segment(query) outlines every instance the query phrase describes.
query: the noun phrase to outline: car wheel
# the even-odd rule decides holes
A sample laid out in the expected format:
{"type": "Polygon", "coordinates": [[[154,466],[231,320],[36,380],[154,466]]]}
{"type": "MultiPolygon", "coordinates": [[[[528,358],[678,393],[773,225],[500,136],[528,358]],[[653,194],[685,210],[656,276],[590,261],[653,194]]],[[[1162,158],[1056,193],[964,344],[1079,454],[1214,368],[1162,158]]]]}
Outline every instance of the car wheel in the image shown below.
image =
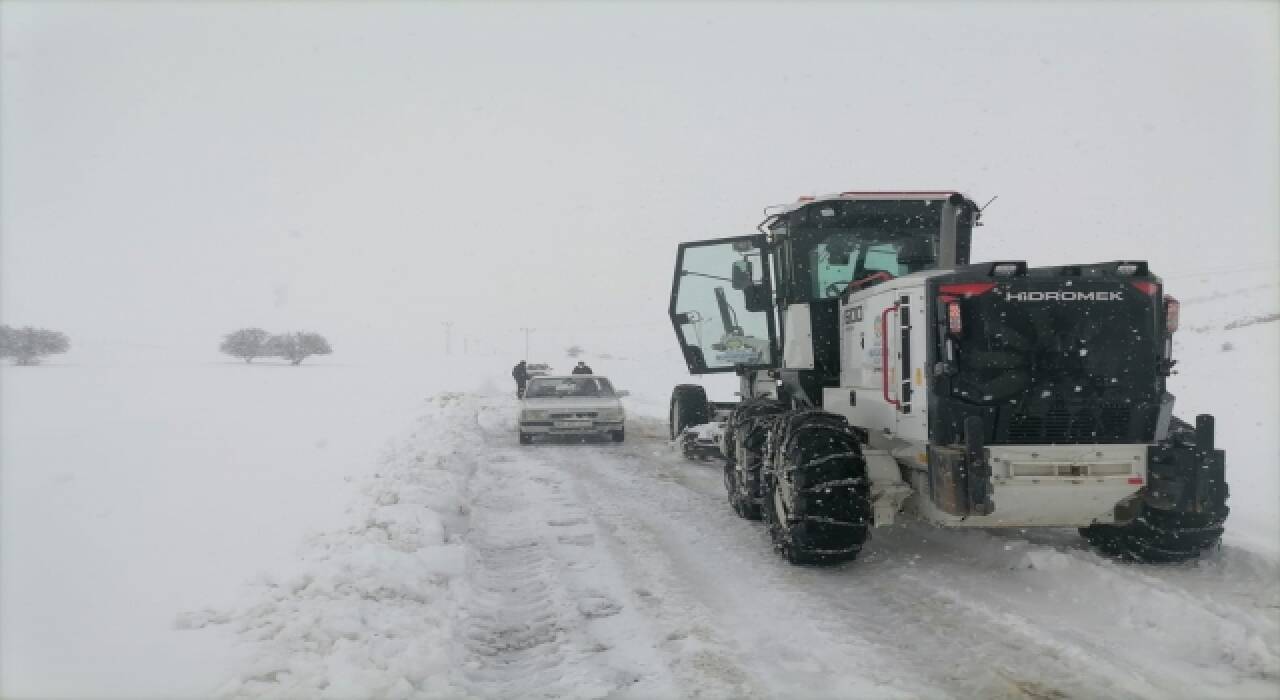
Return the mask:
{"type": "Polygon", "coordinates": [[[527,445],[531,444],[533,440],[533,436],[528,433],[521,432],[519,435],[519,443],[522,445],[527,445]]]}
{"type": "Polygon", "coordinates": [[[612,431],[611,434],[612,441],[619,443],[623,442],[625,438],[625,430],[621,428],[620,430],[612,431]]]}

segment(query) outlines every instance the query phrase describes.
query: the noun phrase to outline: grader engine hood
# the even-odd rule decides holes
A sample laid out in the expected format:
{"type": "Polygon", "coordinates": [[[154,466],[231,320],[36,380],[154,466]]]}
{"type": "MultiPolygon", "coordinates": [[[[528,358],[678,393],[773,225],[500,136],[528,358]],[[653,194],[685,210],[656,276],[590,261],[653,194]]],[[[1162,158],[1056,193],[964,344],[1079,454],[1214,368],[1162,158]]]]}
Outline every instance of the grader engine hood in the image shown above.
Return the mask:
{"type": "Polygon", "coordinates": [[[1166,313],[1159,280],[1148,273],[1145,263],[1119,263],[1028,269],[1023,262],[973,265],[930,280],[928,298],[933,299],[932,326],[935,331],[931,425],[936,435],[958,437],[967,416],[982,417],[988,444],[1143,443],[1154,437],[1168,370],[1166,313]]]}

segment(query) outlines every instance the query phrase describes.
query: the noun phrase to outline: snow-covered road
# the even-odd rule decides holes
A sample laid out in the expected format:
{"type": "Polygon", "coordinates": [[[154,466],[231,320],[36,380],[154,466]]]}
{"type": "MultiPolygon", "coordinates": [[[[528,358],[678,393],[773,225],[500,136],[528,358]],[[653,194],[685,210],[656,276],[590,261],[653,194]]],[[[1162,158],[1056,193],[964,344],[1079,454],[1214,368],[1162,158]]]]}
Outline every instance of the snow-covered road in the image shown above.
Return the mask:
{"type": "Polygon", "coordinates": [[[763,526],[738,519],[725,504],[717,464],[685,461],[670,449],[658,419],[633,418],[625,444],[517,444],[512,430],[515,402],[505,395],[473,393],[436,396],[410,438],[389,452],[363,491],[365,500],[352,527],[313,538],[302,574],[287,581],[264,581],[241,608],[185,615],[187,627],[229,624],[246,644],[241,670],[222,690],[233,695],[272,697],[974,697],[1275,697],[1280,679],[1280,601],[1275,560],[1230,546],[1194,565],[1155,567],[1116,563],[1088,552],[1073,532],[1021,533],[957,532],[912,525],[879,530],[857,562],[835,568],[791,568],[772,553],[763,526]]]}

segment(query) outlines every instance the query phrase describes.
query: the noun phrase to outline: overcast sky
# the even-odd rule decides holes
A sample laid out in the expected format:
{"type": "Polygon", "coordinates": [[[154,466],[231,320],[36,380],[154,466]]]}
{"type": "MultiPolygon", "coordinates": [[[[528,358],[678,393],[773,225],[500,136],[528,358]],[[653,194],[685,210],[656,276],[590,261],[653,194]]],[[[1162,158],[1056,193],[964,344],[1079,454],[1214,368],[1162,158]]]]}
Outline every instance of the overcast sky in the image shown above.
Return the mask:
{"type": "Polygon", "coordinates": [[[676,242],[750,233],[765,206],[803,195],[853,189],[960,188],[981,202],[999,194],[975,243],[976,258],[1025,258],[1040,264],[1146,257],[1164,274],[1276,266],[1280,256],[1280,15],[1277,3],[1059,3],[569,4],[4,2],[0,7],[0,319],[65,330],[80,347],[210,347],[236,326],[324,331],[338,347],[435,347],[443,320],[478,337],[512,339],[520,325],[641,336],[674,346],[664,315],[676,242]]]}

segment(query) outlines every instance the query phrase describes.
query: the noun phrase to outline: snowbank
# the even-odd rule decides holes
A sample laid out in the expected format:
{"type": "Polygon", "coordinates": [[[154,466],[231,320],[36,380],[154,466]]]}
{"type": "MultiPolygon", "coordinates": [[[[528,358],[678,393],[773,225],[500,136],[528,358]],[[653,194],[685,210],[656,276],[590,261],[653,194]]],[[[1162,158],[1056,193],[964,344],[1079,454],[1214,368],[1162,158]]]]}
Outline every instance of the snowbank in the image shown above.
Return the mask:
{"type": "Polygon", "coordinates": [[[312,536],[304,545],[299,573],[284,579],[264,577],[247,593],[248,604],[230,611],[203,611],[179,616],[179,627],[200,628],[212,624],[228,624],[245,644],[239,674],[219,693],[240,697],[320,698],[381,697],[456,697],[460,691],[450,683],[453,581],[464,569],[464,549],[461,543],[467,520],[466,484],[474,467],[467,434],[456,425],[476,415],[472,400],[461,394],[443,394],[431,399],[412,434],[385,453],[376,472],[362,479],[360,503],[351,509],[355,521],[349,527],[312,536]]]}

